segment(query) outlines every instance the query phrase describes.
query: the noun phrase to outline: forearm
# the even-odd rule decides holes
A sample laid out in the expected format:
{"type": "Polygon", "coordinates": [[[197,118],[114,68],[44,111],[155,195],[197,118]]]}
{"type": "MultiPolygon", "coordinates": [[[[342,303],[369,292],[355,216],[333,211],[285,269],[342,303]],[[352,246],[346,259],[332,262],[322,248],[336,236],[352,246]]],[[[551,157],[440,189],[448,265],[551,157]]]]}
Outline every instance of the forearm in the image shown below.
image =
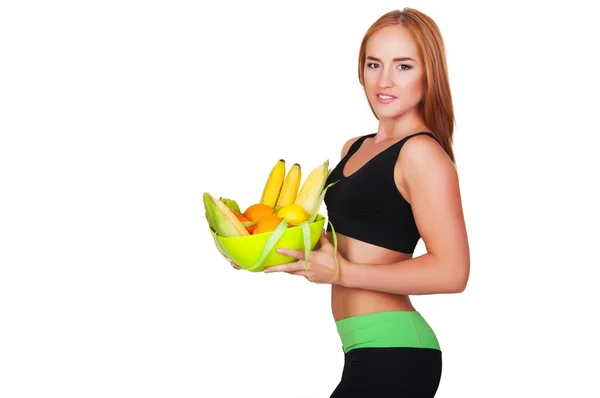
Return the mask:
{"type": "Polygon", "coordinates": [[[462,292],[465,288],[468,276],[466,271],[467,267],[461,267],[446,263],[430,252],[421,256],[391,264],[360,264],[345,262],[341,272],[338,284],[347,287],[365,289],[404,295],[418,295],[462,292]]]}

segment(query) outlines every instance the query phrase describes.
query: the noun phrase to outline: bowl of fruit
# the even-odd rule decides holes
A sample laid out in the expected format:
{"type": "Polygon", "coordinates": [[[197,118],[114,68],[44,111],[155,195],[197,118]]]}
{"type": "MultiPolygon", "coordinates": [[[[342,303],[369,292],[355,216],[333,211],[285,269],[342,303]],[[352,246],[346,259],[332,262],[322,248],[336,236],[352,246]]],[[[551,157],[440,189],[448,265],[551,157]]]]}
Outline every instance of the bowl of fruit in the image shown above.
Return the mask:
{"type": "Polygon", "coordinates": [[[203,194],[206,219],[216,247],[227,261],[236,265],[242,269],[253,272],[261,272],[267,267],[298,260],[278,253],[276,249],[281,247],[302,250],[308,255],[317,244],[323,230],[326,219],[319,211],[326,191],[333,184],[325,185],[329,172],[329,161],[325,162],[311,171],[305,182],[301,185],[301,166],[297,163],[293,164],[287,174],[285,168],[285,160],[279,159],[271,170],[259,201],[250,205],[243,210],[234,199],[214,196],[207,192],[203,194]]]}

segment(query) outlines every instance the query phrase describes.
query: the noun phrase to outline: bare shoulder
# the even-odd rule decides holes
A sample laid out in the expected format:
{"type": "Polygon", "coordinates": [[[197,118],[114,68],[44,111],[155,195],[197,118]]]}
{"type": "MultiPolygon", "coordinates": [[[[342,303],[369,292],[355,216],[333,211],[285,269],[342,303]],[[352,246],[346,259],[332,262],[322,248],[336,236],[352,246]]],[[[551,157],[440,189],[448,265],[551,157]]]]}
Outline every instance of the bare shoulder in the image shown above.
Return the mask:
{"type": "Polygon", "coordinates": [[[457,179],[456,167],[442,147],[436,140],[426,135],[411,137],[404,145],[400,153],[397,166],[401,173],[403,182],[406,187],[410,189],[411,182],[422,181],[424,178],[432,182],[440,182],[457,179]]]}
{"type": "Polygon", "coordinates": [[[345,142],[342,149],[341,158],[345,157],[348,152],[350,148],[356,141],[362,137],[363,136],[354,136],[356,137],[351,138],[345,142]]]}

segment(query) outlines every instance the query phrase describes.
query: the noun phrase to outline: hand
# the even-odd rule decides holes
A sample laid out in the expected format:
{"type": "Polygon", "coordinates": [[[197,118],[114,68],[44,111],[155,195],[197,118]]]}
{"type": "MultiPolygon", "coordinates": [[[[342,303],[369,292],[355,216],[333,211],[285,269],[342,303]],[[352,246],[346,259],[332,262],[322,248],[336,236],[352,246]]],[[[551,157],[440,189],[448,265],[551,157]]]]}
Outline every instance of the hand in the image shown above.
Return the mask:
{"type": "Polygon", "coordinates": [[[230,261],[231,266],[235,269],[237,270],[241,270],[241,267],[232,261],[230,261]]]}
{"type": "Polygon", "coordinates": [[[298,259],[299,261],[268,267],[264,271],[265,273],[278,272],[285,272],[289,274],[303,276],[308,280],[315,283],[319,283],[334,284],[339,282],[341,269],[348,262],[338,253],[336,253],[334,246],[330,243],[324,232],[321,236],[318,243],[320,245],[318,249],[311,251],[308,262],[305,261],[304,251],[284,248],[277,249],[278,253],[298,259]],[[335,258],[339,264],[336,264],[335,258]]]}

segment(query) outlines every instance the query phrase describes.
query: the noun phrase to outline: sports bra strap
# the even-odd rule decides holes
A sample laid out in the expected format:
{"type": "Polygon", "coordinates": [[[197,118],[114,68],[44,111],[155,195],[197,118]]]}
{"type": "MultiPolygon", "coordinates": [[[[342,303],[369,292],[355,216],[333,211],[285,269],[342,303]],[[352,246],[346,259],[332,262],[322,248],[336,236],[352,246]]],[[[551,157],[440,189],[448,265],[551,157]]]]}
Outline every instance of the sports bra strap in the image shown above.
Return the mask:
{"type": "MultiPolygon", "coordinates": [[[[371,134],[365,135],[359,138],[352,144],[344,158],[348,158],[352,156],[360,147],[362,145],[363,141],[376,135],[375,133],[371,134]]],[[[406,141],[411,138],[416,136],[423,135],[427,135],[439,142],[437,138],[430,132],[426,131],[422,131],[417,133],[412,134],[405,137],[393,145],[400,144],[402,147],[406,141]]]]}
{"type": "Polygon", "coordinates": [[[347,153],[345,157],[345,158],[349,158],[350,157],[359,149],[365,139],[372,137],[376,134],[369,134],[363,136],[359,138],[352,144],[347,153]]]}

